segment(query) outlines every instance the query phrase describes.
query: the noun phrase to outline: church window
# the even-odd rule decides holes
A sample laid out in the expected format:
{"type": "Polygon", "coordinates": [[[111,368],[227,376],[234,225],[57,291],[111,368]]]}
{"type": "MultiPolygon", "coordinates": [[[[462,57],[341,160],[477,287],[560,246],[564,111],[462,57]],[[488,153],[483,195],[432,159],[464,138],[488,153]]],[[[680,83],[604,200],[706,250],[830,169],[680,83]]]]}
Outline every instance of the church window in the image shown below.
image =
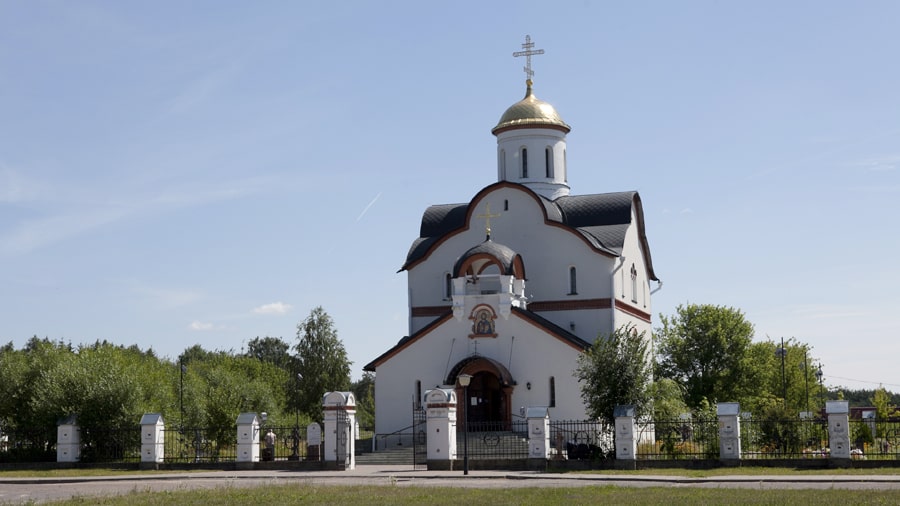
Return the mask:
{"type": "Polygon", "coordinates": [[[506,180],[506,159],[505,150],[500,150],[499,158],[500,176],[500,180],[506,180]]]}
{"type": "Polygon", "coordinates": [[[546,178],[553,178],[553,168],[552,149],[548,146],[545,150],[545,156],[546,178]]]}
{"type": "Polygon", "coordinates": [[[576,267],[570,265],[569,270],[569,295],[577,295],[577,276],[576,267]]]}
{"type": "Polygon", "coordinates": [[[507,198],[505,201],[504,199],[504,211],[508,211],[509,209],[509,202],[507,198]]]}
{"type": "Polygon", "coordinates": [[[448,300],[452,298],[452,280],[450,272],[445,273],[444,280],[444,299],[448,300]]]}
{"type": "Polygon", "coordinates": [[[634,264],[632,264],[631,269],[631,282],[632,302],[637,302],[637,271],[634,264]]]}
{"type": "Polygon", "coordinates": [[[549,379],[549,400],[548,407],[555,407],[556,405],[555,377],[551,376],[549,379]]]}
{"type": "Polygon", "coordinates": [[[415,392],[416,398],[415,403],[416,409],[422,409],[422,394],[421,381],[417,379],[415,386],[415,392]]]}
{"type": "Polygon", "coordinates": [[[528,178],[528,166],[527,153],[527,149],[523,147],[521,150],[521,160],[522,178],[528,178]]]}
{"type": "Polygon", "coordinates": [[[567,162],[566,151],[567,150],[563,149],[563,164],[562,168],[563,174],[563,180],[567,182],[567,162]]]}

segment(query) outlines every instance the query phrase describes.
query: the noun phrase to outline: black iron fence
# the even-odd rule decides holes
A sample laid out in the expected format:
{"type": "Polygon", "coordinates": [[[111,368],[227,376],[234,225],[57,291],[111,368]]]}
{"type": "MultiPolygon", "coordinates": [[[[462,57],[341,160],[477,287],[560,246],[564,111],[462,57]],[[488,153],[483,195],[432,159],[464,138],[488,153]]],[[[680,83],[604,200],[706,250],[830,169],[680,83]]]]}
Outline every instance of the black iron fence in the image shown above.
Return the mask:
{"type": "Polygon", "coordinates": [[[215,429],[193,428],[166,428],[164,432],[164,462],[171,463],[206,463],[236,461],[236,446],[237,430],[226,431],[215,429]]]}
{"type": "Polygon", "coordinates": [[[139,462],[141,455],[141,426],[136,424],[131,426],[111,427],[80,427],[81,449],[81,462],[101,462],[105,463],[118,462],[139,462]]]}
{"type": "Polygon", "coordinates": [[[811,419],[779,420],[768,420],[742,419],[740,423],[742,459],[778,459],[823,458],[828,456],[828,449],[829,445],[827,423],[824,419],[811,419]]]}
{"type": "Polygon", "coordinates": [[[27,462],[55,462],[57,457],[56,452],[57,426],[25,429],[14,429],[10,430],[0,428],[0,463],[27,462]]]}
{"type": "Polygon", "coordinates": [[[575,460],[594,460],[614,457],[615,452],[614,441],[614,426],[596,421],[550,421],[550,436],[551,458],[575,460]]]}
{"type": "Polygon", "coordinates": [[[679,419],[677,420],[664,420],[649,422],[636,426],[637,449],[636,458],[640,460],[704,459],[718,459],[719,453],[718,419],[679,419]]]}
{"type": "Polygon", "coordinates": [[[260,454],[262,460],[319,460],[321,455],[321,445],[309,445],[306,427],[292,426],[268,426],[261,429],[260,436],[260,454]],[[272,455],[268,454],[268,441],[270,430],[273,437],[272,442],[272,455]]]}
{"type": "Polygon", "coordinates": [[[470,422],[466,431],[465,424],[457,425],[457,454],[460,459],[467,446],[468,458],[473,459],[523,459],[528,457],[528,437],[527,422],[523,420],[515,420],[511,422],[470,422]]]}
{"type": "Polygon", "coordinates": [[[859,460],[900,460],[900,419],[896,418],[886,419],[864,418],[850,420],[849,428],[851,448],[851,458],[859,460]]]}

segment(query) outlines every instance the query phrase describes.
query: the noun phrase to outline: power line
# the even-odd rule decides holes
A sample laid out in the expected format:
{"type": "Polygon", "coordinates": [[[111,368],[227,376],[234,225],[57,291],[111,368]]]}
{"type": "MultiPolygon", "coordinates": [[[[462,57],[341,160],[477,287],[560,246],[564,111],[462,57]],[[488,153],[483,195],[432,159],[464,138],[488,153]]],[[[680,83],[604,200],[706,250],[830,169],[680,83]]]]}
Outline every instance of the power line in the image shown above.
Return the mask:
{"type": "Polygon", "coordinates": [[[849,381],[864,383],[876,384],[878,385],[887,386],[900,387],[900,384],[893,384],[889,383],[872,381],[849,378],[837,376],[830,375],[827,377],[831,378],[840,379],[844,380],[849,381]]]}

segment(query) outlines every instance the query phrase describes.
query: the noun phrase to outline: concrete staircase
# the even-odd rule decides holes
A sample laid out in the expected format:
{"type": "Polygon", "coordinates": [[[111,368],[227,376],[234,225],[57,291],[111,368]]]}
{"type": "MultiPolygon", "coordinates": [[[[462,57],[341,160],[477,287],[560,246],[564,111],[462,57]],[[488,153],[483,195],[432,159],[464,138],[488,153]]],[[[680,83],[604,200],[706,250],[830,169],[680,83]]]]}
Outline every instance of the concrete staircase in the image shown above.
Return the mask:
{"type": "MultiPolygon", "coordinates": [[[[394,446],[372,453],[366,453],[356,454],[356,465],[404,465],[413,466],[413,448],[410,444],[405,446],[394,446]]],[[[423,454],[425,449],[422,449],[423,454]]]]}

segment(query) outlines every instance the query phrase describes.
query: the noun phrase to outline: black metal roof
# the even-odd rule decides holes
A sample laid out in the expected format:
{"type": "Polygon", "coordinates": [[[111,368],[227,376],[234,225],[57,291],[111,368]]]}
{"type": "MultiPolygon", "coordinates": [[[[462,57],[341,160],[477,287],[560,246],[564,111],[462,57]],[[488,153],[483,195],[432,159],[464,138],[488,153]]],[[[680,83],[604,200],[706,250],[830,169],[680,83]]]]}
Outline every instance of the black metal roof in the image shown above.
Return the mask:
{"type": "MultiPolygon", "coordinates": [[[[571,228],[596,249],[614,256],[621,254],[626,232],[631,223],[632,208],[638,217],[638,233],[644,248],[650,280],[658,280],[653,269],[643,223],[643,214],[640,197],[635,191],[560,197],[552,201],[535,193],[522,184],[501,182],[484,188],[473,200],[499,186],[518,187],[531,193],[543,207],[547,222],[557,223],[571,228]]],[[[435,205],[428,207],[423,215],[420,230],[420,237],[413,241],[405,262],[400,271],[405,270],[426,256],[437,243],[449,235],[465,228],[472,203],[435,205]]]]}
{"type": "Polygon", "coordinates": [[[464,274],[461,269],[468,259],[474,256],[481,255],[487,255],[496,259],[501,265],[501,274],[510,275],[514,275],[514,264],[517,254],[510,248],[504,245],[494,242],[488,238],[488,239],[466,251],[457,261],[453,270],[454,276],[458,277],[464,274]]]}

